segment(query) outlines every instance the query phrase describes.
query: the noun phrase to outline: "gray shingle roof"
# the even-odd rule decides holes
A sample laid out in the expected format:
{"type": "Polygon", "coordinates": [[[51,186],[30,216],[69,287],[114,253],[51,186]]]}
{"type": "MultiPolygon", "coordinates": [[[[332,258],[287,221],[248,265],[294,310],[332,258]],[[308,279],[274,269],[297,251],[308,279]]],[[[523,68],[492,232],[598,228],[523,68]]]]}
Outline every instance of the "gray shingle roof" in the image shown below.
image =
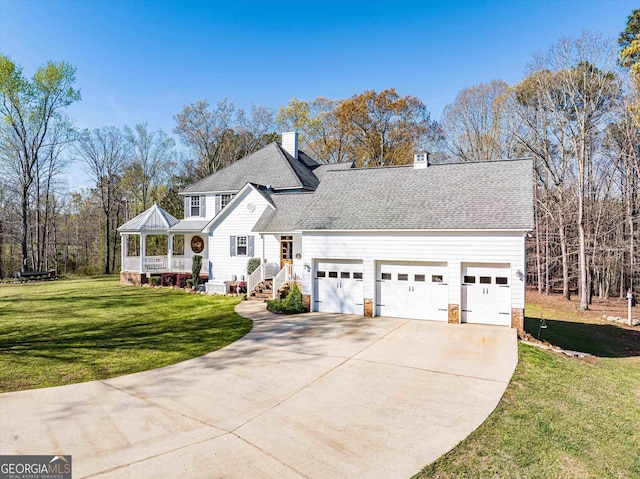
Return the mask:
{"type": "Polygon", "coordinates": [[[209,220],[191,220],[180,220],[174,225],[168,229],[172,232],[200,232],[209,222],[209,220]]]}
{"type": "Polygon", "coordinates": [[[326,172],[331,171],[350,169],[354,167],[354,162],[345,162],[343,163],[337,163],[325,164],[321,165],[315,169],[313,171],[317,178],[322,181],[326,172]]]}
{"type": "Polygon", "coordinates": [[[257,232],[275,232],[301,230],[382,230],[457,229],[519,229],[528,230],[533,228],[533,177],[531,160],[506,160],[490,162],[443,164],[415,170],[412,166],[326,171],[316,191],[308,195],[272,195],[277,210],[265,212],[253,230],[257,232]]]}
{"type": "Polygon", "coordinates": [[[180,193],[198,193],[239,191],[249,182],[266,186],[270,185],[273,189],[315,189],[318,184],[318,180],[311,170],[320,165],[305,154],[299,155],[299,160],[295,159],[284,150],[278,142],[272,142],[261,149],[249,155],[184,189],[180,193]]]}
{"type": "Polygon", "coordinates": [[[165,211],[156,204],[154,205],[118,228],[118,231],[123,232],[134,232],[157,231],[165,231],[180,221],[165,211]]]}

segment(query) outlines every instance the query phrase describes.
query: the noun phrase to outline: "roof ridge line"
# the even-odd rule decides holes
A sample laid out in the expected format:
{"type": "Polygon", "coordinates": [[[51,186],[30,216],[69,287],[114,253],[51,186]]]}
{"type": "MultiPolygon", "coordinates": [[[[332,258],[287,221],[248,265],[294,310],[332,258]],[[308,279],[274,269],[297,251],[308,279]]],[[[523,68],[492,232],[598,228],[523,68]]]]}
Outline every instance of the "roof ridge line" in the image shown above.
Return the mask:
{"type": "Polygon", "coordinates": [[[292,165],[291,165],[289,160],[282,145],[278,142],[274,141],[277,145],[277,149],[280,154],[285,160],[287,164],[287,165],[293,174],[297,179],[299,183],[299,184],[295,186],[301,187],[305,187],[304,183],[295,170],[292,165]]]}

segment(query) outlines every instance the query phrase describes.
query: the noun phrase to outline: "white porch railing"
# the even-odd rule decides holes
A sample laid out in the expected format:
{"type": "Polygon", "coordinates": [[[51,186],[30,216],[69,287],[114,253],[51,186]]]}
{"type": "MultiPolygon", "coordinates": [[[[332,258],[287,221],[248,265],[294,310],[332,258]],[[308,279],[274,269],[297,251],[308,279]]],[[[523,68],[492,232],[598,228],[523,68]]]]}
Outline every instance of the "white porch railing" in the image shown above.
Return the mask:
{"type": "MultiPolygon", "coordinates": [[[[143,273],[170,272],[168,256],[149,256],[144,258],[143,267],[143,273]]],[[[174,257],[172,259],[172,263],[171,272],[192,272],[192,258],[184,257],[174,257]]],[[[132,272],[140,272],[140,256],[127,256],[121,271],[132,272]]],[[[200,274],[208,274],[209,268],[209,261],[204,258],[200,274]]]]}
{"type": "Polygon", "coordinates": [[[161,272],[168,271],[168,258],[159,256],[153,256],[149,257],[144,257],[144,272],[161,272]]]}
{"type": "Polygon", "coordinates": [[[280,271],[273,279],[273,298],[276,298],[280,289],[288,282],[302,282],[302,265],[286,264],[280,271]]]}
{"type": "Polygon", "coordinates": [[[127,256],[122,267],[122,271],[131,272],[138,272],[140,267],[140,258],[138,257],[131,256],[127,256]]]}
{"type": "Polygon", "coordinates": [[[251,294],[257,285],[264,280],[273,278],[278,272],[278,265],[274,263],[263,263],[248,277],[247,284],[247,293],[251,294]]]}

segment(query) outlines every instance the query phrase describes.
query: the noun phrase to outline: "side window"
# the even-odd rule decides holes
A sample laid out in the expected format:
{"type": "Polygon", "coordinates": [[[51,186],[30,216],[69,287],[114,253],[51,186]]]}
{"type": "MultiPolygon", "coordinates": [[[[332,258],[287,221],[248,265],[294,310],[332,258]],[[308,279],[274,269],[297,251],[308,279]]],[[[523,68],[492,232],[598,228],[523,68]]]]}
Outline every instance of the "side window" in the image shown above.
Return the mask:
{"type": "Polygon", "coordinates": [[[247,246],[248,242],[247,240],[247,236],[240,236],[236,237],[236,254],[239,256],[246,256],[247,254],[247,246]]]}

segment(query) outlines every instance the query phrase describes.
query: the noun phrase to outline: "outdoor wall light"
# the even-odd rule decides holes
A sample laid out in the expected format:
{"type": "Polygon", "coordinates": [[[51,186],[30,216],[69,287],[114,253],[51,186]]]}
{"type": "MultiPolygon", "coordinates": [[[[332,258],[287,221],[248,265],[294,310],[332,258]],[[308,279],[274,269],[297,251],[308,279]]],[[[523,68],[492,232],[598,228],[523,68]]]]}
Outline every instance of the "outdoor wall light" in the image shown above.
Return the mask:
{"type": "Polygon", "coordinates": [[[301,259],[301,254],[299,253],[298,252],[295,256],[297,260],[301,259]]]}

